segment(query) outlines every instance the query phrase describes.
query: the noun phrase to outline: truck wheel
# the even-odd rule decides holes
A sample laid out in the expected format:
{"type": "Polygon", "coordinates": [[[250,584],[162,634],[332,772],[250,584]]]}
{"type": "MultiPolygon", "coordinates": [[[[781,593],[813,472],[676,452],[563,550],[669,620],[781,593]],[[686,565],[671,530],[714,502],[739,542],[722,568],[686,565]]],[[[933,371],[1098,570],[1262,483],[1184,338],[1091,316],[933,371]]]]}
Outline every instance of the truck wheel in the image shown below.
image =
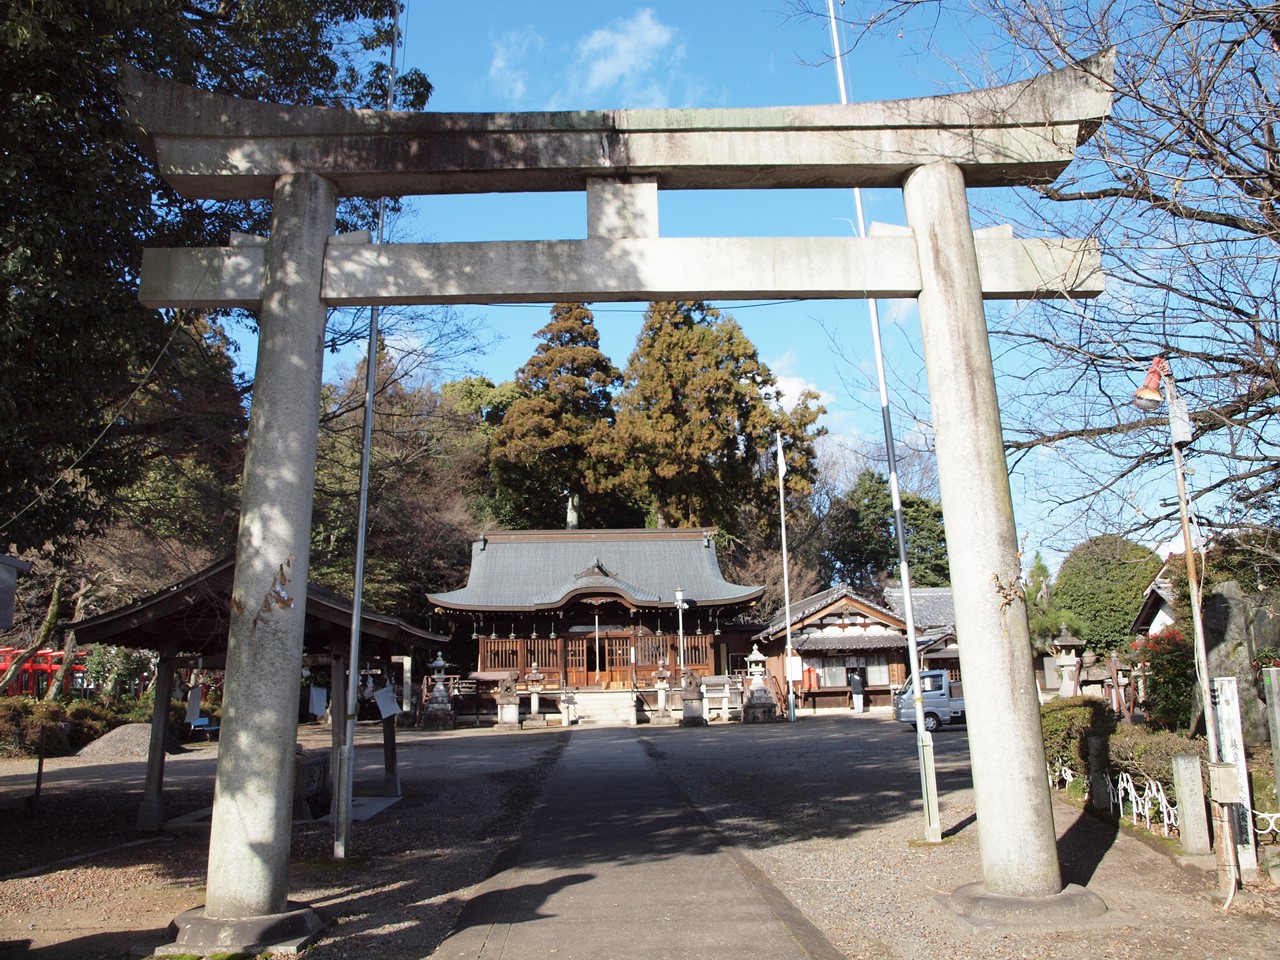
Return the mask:
{"type": "Polygon", "coordinates": [[[926,713],[924,725],[927,732],[933,733],[940,729],[941,725],[939,717],[935,714],[931,713],[926,713]]]}

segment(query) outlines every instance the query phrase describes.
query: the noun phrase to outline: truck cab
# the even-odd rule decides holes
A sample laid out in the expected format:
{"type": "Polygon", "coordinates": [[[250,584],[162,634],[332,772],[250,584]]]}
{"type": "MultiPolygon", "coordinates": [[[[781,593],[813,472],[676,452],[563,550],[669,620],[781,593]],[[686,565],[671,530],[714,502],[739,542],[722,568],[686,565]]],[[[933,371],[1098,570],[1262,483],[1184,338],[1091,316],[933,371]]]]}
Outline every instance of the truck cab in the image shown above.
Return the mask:
{"type": "MultiPolygon", "coordinates": [[[[925,729],[932,732],[946,724],[964,721],[964,702],[961,681],[951,681],[946,670],[929,670],[919,672],[925,729]]],[[[915,726],[917,721],[914,703],[914,690],[912,682],[909,678],[907,684],[894,696],[894,715],[897,720],[915,726]]]]}

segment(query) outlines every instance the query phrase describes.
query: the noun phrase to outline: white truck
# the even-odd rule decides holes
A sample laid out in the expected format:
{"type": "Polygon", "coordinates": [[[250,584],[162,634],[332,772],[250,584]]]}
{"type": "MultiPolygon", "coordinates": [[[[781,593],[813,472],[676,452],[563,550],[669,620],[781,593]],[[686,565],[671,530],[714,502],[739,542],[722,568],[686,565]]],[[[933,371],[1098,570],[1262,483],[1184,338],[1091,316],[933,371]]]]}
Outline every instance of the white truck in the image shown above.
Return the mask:
{"type": "MultiPolygon", "coordinates": [[[[964,701],[961,681],[951,681],[946,670],[927,670],[919,673],[921,686],[925,729],[931,732],[936,731],[943,724],[964,721],[964,701]]],[[[908,679],[906,684],[894,697],[894,712],[896,720],[914,725],[917,721],[912,681],[908,679]]]]}

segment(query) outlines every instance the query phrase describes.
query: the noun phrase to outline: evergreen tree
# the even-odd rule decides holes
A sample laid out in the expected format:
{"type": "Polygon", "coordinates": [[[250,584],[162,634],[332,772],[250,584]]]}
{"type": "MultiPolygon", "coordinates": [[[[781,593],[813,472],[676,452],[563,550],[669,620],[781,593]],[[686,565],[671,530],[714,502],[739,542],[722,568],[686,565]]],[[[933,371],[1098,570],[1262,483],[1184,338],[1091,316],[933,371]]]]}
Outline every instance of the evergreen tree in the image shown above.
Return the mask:
{"type": "Polygon", "coordinates": [[[1105,535],[1090,539],[1072,549],[1059,570],[1054,595],[1057,605],[1077,618],[1079,636],[1094,650],[1101,653],[1129,650],[1132,638],[1130,627],[1142,601],[1144,590],[1159,571],[1161,564],[1158,557],[1148,549],[1116,535],[1105,535]]]}
{"type": "MultiPolygon", "coordinates": [[[[827,515],[824,557],[829,578],[847,583],[856,591],[874,599],[881,599],[885,582],[896,577],[899,569],[899,558],[891,492],[885,476],[869,468],[860,473],[852,488],[834,500],[827,515]]],[[[946,544],[940,504],[929,498],[904,492],[902,500],[908,561],[913,584],[921,587],[946,586],[949,582],[946,544]]]]}
{"type": "Polygon", "coordinates": [[[599,347],[599,338],[591,311],[582,303],[556,303],[551,310],[551,320],[534,335],[541,340],[534,354],[515,375],[520,394],[505,412],[493,436],[489,457],[498,485],[511,495],[516,526],[556,528],[566,526],[566,501],[582,527],[630,526],[640,519],[613,487],[608,466],[600,457],[615,423],[612,394],[621,383],[621,374],[599,347]]]}
{"type": "Polygon", "coordinates": [[[1079,636],[1081,629],[1079,618],[1072,612],[1061,608],[1057,600],[1057,593],[1048,568],[1040,553],[1036,552],[1026,579],[1026,597],[1029,626],[1033,644],[1038,650],[1046,651],[1065,626],[1072,635],[1079,636]]]}
{"type": "MultiPolygon", "coordinates": [[[[189,313],[163,315],[135,303],[137,272],[143,245],[224,243],[230,230],[265,231],[266,203],[199,203],[183,200],[158,179],[125,119],[117,86],[122,68],[128,64],[197,86],[246,97],[319,104],[380,105],[387,72],[370,54],[388,42],[393,4],[384,0],[320,0],[306,4],[133,0],[89,4],[50,0],[12,5],[0,22],[0,88],[6,95],[0,118],[0,286],[0,548],[70,547],[119,515],[119,493],[143,479],[148,448],[136,442],[157,433],[152,417],[169,418],[154,387],[174,360],[173,345],[194,330],[189,313]],[[145,417],[137,400],[151,391],[145,417]]],[[[430,83],[412,71],[398,87],[414,104],[424,102],[430,83]]],[[[349,201],[344,208],[345,223],[368,222],[369,204],[349,201]]]]}
{"type": "Polygon", "coordinates": [[[742,528],[744,507],[757,507],[755,515],[767,524],[777,512],[766,509],[774,480],[772,453],[778,430],[786,437],[787,488],[805,494],[811,489],[815,455],[812,441],[823,431],[813,429],[821,409],[807,392],[789,412],[775,409],[776,381],[737,322],[701,301],[652,302],[624,375],[624,388],[617,401],[617,426],[607,450],[621,481],[649,506],[658,527],[716,525],[735,535],[742,528]]]}

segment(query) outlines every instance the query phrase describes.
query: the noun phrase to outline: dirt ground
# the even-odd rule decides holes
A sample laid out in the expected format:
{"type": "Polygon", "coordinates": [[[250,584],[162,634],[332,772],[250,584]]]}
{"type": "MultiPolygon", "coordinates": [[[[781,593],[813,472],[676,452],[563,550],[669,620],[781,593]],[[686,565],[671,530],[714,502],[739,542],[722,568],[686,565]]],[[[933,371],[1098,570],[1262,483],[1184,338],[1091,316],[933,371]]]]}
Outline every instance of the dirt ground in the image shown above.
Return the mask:
{"type": "MultiPolygon", "coordinates": [[[[919,847],[913,739],[891,720],[844,715],[762,727],[717,726],[701,730],[636,728],[649,753],[723,837],[755,861],[845,956],[914,960],[994,956],[1178,958],[1271,958],[1280,939],[1280,891],[1265,879],[1249,885],[1227,916],[1212,900],[1214,874],[1173,860],[1174,844],[1147,839],[1056,802],[1064,879],[1097,889],[1117,913],[1111,926],[1050,937],[1017,936],[977,939],[958,929],[932,899],[981,874],[964,731],[948,731],[938,737],[939,785],[947,844],[933,849],[919,847]]],[[[32,761],[0,761],[0,960],[89,960],[141,956],[172,939],[166,929],[172,917],[203,902],[208,826],[217,744],[200,744],[166,762],[166,816],[193,819],[158,836],[141,836],[133,829],[145,771],[142,759],[109,755],[48,761],[35,815],[27,808],[35,773],[32,761]]],[[[402,730],[399,758],[403,799],[354,829],[351,857],[334,862],[330,824],[295,824],[290,881],[291,897],[311,904],[330,922],[322,940],[306,952],[314,960],[371,956],[407,960],[430,956],[500,853],[516,840],[548,772],[573,734],[555,730],[509,734],[480,730],[440,734],[402,730]]],[[[361,728],[356,792],[378,793],[382,758],[376,726],[361,728]]],[[[327,743],[328,730],[305,728],[302,740],[315,748],[327,743]]]]}
{"type": "MultiPolygon", "coordinates": [[[[173,941],[167,926],[176,915],[203,903],[207,860],[208,818],[200,815],[211,806],[217,744],[199,744],[166,761],[166,818],[196,817],[188,826],[171,825],[159,836],[140,836],[133,827],[145,777],[145,763],[134,758],[65,758],[46,762],[39,804],[33,817],[25,807],[36,778],[34,761],[0,760],[0,815],[6,824],[0,846],[0,960],[113,960],[148,955],[150,948],[173,941]]],[[[349,857],[340,863],[331,857],[334,827],[327,822],[295,823],[290,869],[290,896],[314,905],[330,922],[328,942],[307,952],[317,958],[364,955],[361,945],[388,922],[409,928],[419,956],[442,939],[463,904],[467,888],[483,879],[498,853],[513,841],[543,777],[563,745],[563,737],[484,732],[437,736],[429,741],[414,730],[401,733],[401,800],[367,822],[354,824],[349,857]],[[490,733],[479,750],[475,736],[490,733]]],[[[358,751],[357,794],[376,794],[381,786],[380,731],[362,726],[358,751]]],[[[328,729],[303,730],[303,742],[318,748],[327,742],[328,729]]]]}

